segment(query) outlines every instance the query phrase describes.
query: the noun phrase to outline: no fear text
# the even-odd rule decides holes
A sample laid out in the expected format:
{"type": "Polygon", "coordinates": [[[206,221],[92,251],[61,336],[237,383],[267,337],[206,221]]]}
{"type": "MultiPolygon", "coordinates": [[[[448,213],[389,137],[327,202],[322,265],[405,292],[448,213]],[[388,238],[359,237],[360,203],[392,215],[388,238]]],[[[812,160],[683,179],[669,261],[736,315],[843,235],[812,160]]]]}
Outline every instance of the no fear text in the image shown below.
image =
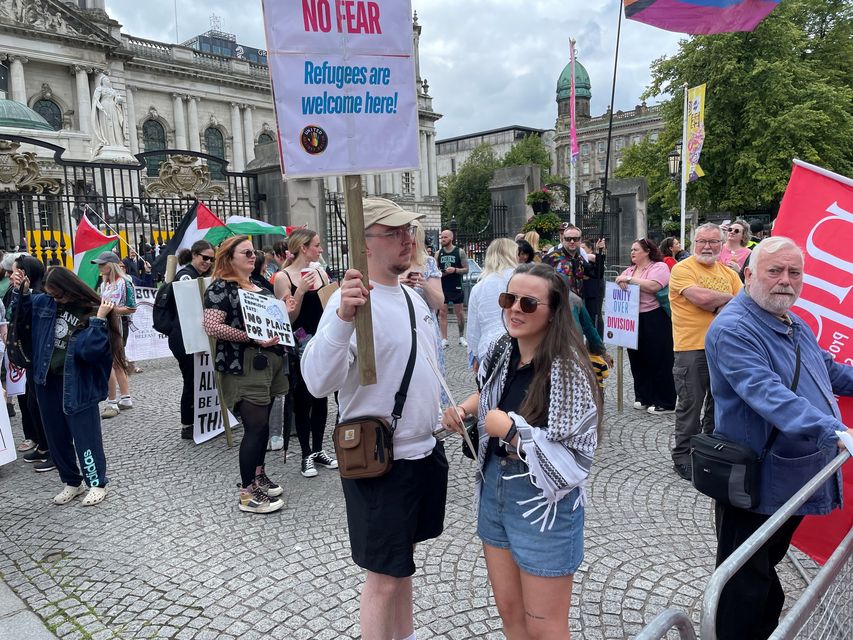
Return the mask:
{"type": "Polygon", "coordinates": [[[375,2],[356,0],[334,0],[334,15],[332,15],[332,0],[302,0],[304,27],[306,32],[318,32],[328,33],[334,28],[338,33],[361,34],[381,34],[380,15],[379,5],[375,2]]]}

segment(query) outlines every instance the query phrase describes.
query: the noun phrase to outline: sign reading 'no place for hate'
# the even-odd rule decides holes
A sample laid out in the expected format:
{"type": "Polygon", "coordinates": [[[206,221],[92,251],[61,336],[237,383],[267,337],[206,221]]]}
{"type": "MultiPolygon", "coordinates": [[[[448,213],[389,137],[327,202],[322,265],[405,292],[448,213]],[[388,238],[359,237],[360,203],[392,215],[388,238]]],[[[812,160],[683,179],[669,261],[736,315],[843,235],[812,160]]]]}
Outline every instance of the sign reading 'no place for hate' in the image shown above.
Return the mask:
{"type": "Polygon", "coordinates": [[[353,174],[412,169],[419,167],[417,101],[413,63],[411,4],[409,0],[263,0],[269,66],[275,100],[283,172],[289,177],[353,174]]]}

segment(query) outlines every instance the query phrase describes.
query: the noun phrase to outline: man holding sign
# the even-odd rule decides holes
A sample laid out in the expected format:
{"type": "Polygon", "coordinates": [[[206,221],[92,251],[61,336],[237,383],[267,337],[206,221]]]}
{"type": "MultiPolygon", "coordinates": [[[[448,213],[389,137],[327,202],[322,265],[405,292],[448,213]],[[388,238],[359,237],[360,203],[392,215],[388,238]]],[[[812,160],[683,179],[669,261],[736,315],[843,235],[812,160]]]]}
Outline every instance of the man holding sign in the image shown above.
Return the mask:
{"type": "Polygon", "coordinates": [[[432,313],[420,296],[399,284],[399,276],[410,269],[414,240],[413,221],[421,216],[404,210],[389,200],[373,198],[363,201],[365,232],[370,289],[362,285],[362,274],[354,269],[347,270],[340,290],[332,295],[325,309],[317,333],[308,344],[301,362],[302,375],[313,397],[323,397],[339,390],[340,421],[366,416],[377,416],[392,424],[392,409],[406,369],[413,341],[407,295],[413,306],[417,336],[415,361],[405,404],[393,435],[393,466],[387,474],[369,479],[342,479],[353,560],[368,572],[361,597],[360,616],[362,637],[366,640],[414,639],[412,612],[412,584],[414,544],[439,536],[443,529],[448,471],[443,445],[432,436],[439,400],[439,383],[428,361],[436,352],[436,334],[432,313]],[[354,323],[356,311],[365,304],[369,296],[373,310],[377,384],[366,386],[360,384],[354,323]]]}

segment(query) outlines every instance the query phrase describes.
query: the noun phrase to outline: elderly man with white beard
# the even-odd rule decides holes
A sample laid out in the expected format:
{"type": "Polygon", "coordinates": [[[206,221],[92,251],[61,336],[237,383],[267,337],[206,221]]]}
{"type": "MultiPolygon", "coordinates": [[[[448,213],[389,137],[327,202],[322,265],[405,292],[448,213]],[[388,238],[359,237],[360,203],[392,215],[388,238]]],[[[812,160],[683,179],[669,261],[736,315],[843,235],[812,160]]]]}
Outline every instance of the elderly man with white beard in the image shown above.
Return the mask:
{"type": "MultiPolygon", "coordinates": [[[[810,327],[788,311],[799,297],[803,284],[803,254],[794,242],[782,236],[763,240],[751,254],[745,273],[746,287],[711,324],[705,343],[713,396],[716,404],[714,434],[750,447],[759,455],[766,450],[761,466],[759,505],[748,511],[717,502],[715,509],[718,544],[717,567],[813,476],[832,460],[842,445],[835,431],[853,431],[844,427],[834,395],[853,396],[853,367],[836,362],[830,353],[820,348],[810,327]]],[[[717,639],[768,638],[777,625],[785,596],[774,568],[786,553],[792,537],[804,514],[824,514],[841,506],[841,471],[816,491],[727,584],[720,599],[717,620],[717,639]]]]}
{"type": "MultiPolygon", "coordinates": [[[[714,428],[714,403],[711,394],[705,351],[705,335],[713,319],[742,287],[738,273],[717,261],[722,247],[723,232],[719,226],[707,222],[695,230],[692,256],[673,266],[669,283],[674,352],[673,377],[678,398],[676,406],[674,446],[671,453],[675,472],[682,478],[689,481],[692,477],[690,458],[690,438],[702,431],[709,434],[714,428]]],[[[643,408],[641,404],[635,402],[635,408],[643,408]]]]}

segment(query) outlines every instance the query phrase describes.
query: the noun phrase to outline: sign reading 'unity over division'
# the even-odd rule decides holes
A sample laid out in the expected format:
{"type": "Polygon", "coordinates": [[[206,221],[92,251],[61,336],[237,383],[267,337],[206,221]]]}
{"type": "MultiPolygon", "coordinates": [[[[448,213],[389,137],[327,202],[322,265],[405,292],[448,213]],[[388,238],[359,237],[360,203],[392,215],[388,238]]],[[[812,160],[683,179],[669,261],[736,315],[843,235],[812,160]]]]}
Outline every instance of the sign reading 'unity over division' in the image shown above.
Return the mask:
{"type": "Polygon", "coordinates": [[[419,167],[417,100],[414,69],[410,0],[290,0],[263,0],[269,66],[274,92],[283,172],[289,177],[352,174],[411,169],[419,167]]]}
{"type": "Polygon", "coordinates": [[[638,285],[630,285],[624,290],[613,282],[607,282],[606,287],[603,313],[605,322],[603,341],[608,344],[635,349],[638,343],[638,337],[640,290],[638,285]]]}

